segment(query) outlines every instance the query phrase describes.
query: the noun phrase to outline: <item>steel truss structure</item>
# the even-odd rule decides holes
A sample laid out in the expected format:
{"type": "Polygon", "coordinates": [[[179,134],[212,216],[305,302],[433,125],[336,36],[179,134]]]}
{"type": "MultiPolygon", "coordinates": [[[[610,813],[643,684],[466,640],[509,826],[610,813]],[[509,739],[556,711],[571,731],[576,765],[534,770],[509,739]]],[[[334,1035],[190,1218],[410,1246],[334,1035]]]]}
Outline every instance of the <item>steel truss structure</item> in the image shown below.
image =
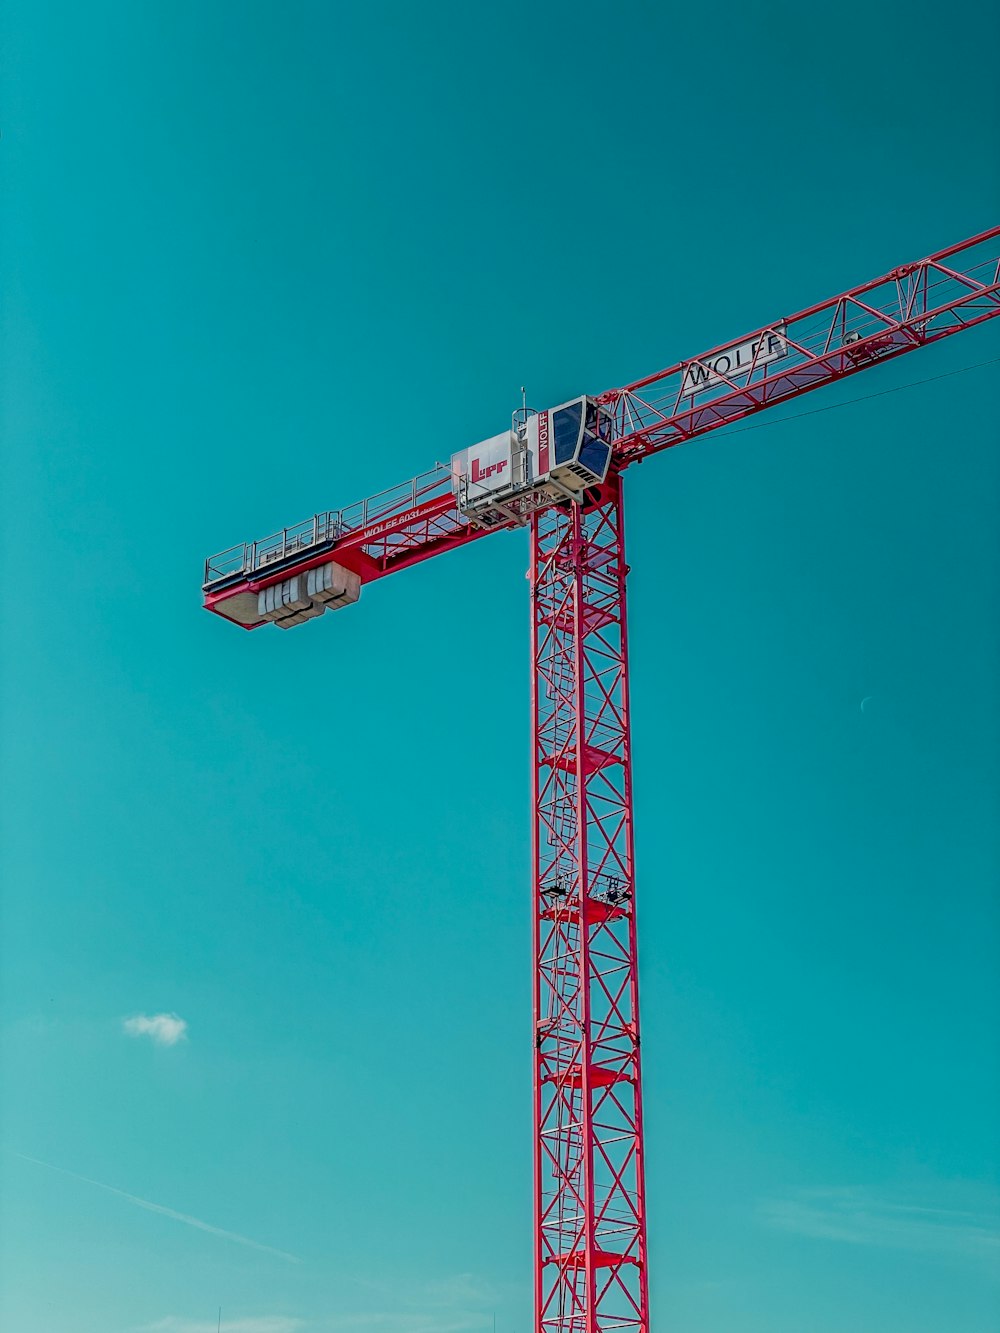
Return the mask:
{"type": "MultiPolygon", "coordinates": [[[[640,1055],[622,471],[631,464],[1000,315],[999,226],[958,244],[601,397],[614,413],[613,462],[607,483],[580,503],[557,503],[530,514],[532,615],[534,978],[535,1333],[650,1333],[640,1055]]],[[[204,607],[251,630],[264,621],[244,618],[260,590],[333,560],[367,583],[517,523],[478,526],[458,511],[448,470],[440,467],[344,509],[324,512],[258,542],[232,547],[205,562],[204,607]]]]}
{"type": "Polygon", "coordinates": [[[592,507],[551,510],[533,519],[530,570],[533,625],[535,1022],[535,1155],[536,1304],[539,1333],[641,1332],[649,1327],[646,1249],[625,583],[626,572],[620,478],[615,476],[592,507]]]}
{"type": "MultiPolygon", "coordinates": [[[[620,470],[666,448],[689,441],[1000,315],[1000,264],[996,245],[998,226],[915,263],[903,265],[888,274],[620,388],[598,395],[616,413],[615,466],[620,470]],[[740,368],[723,369],[723,358],[736,349],[757,346],[771,334],[782,338],[786,354],[772,361],[759,352],[740,368]]],[[[337,560],[368,583],[497,531],[517,526],[516,520],[488,528],[473,526],[457,509],[448,469],[440,466],[340,510],[324,511],[260,540],[232,547],[205,561],[205,607],[225,616],[225,603],[241,591],[258,589],[325,560],[335,550],[337,560]]]]}

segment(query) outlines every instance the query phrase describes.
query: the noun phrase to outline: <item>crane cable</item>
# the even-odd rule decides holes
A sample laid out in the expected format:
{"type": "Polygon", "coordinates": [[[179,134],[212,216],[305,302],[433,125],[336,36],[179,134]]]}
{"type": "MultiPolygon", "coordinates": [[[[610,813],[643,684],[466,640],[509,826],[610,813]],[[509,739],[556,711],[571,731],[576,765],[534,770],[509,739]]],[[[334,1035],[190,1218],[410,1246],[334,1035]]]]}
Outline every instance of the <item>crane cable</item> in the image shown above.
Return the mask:
{"type": "Polygon", "coordinates": [[[946,379],[1000,362],[1000,355],[978,363],[974,363],[951,371],[893,387],[856,398],[779,418],[743,426],[723,432],[726,437],[744,432],[769,428],[781,424],[835,410],[885,396],[933,382],[946,379]]]}

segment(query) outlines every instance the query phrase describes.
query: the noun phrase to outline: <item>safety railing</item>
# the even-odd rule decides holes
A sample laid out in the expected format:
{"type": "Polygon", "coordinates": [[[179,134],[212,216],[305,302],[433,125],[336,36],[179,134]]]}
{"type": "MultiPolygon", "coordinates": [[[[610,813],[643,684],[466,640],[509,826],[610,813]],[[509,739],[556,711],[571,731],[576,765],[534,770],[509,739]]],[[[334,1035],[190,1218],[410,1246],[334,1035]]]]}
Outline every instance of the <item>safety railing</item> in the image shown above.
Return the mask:
{"type": "Polygon", "coordinates": [[[431,470],[339,510],[322,511],[299,523],[282,529],[256,542],[240,544],[211,556],[205,561],[204,584],[208,585],[241,575],[249,575],[311,548],[340,540],[375,524],[382,524],[397,517],[404,521],[408,511],[448,491],[451,484],[450,472],[439,464],[431,470]]]}

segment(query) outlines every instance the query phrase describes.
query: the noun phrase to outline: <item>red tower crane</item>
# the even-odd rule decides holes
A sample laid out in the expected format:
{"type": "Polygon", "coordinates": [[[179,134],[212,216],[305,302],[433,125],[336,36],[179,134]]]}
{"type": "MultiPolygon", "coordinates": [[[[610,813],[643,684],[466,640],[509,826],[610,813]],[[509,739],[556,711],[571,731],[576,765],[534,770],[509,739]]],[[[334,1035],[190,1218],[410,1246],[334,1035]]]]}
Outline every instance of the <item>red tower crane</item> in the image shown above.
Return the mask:
{"type": "Polygon", "coordinates": [[[649,1333],[626,596],[622,471],[633,463],[1000,315],[1000,227],[994,228],[627,386],[539,412],[516,410],[508,430],[455,454],[452,462],[341,510],[323,512],[259,541],[231,548],[205,562],[205,608],[249,630],[269,622],[286,629],[356,601],[363,585],[494,532],[529,526],[532,617],[534,1022],[535,1333],[649,1333]]]}

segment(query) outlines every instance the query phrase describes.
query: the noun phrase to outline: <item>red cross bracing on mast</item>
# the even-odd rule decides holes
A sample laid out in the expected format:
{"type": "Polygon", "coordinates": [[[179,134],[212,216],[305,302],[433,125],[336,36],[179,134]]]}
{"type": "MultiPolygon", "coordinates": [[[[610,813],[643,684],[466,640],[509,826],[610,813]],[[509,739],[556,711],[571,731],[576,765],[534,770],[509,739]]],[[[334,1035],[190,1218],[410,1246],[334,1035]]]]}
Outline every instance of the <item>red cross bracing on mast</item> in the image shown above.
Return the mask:
{"type": "Polygon", "coordinates": [[[622,473],[629,464],[920,348],[1000,315],[1000,227],[994,228],[629,385],[539,411],[515,410],[508,430],[454,453],[452,461],[346,508],[321,512],[264,539],[230,548],[205,562],[204,607],[248,630],[270,623],[286,630],[357,602],[363,585],[494,532],[525,526],[530,530],[533,788],[535,1333],[650,1333],[640,1047],[622,473]]]}

